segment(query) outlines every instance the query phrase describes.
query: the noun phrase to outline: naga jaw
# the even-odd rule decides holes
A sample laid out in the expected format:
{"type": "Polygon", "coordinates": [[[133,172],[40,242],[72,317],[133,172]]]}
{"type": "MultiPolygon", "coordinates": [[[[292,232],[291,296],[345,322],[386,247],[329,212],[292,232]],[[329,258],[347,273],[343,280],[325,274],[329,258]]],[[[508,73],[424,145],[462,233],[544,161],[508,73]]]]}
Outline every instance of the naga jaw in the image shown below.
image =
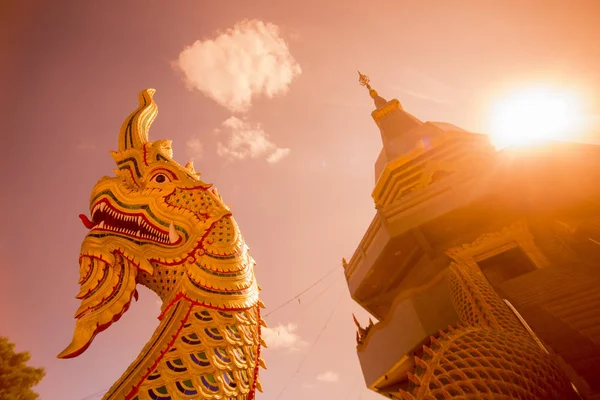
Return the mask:
{"type": "Polygon", "coordinates": [[[178,244],[181,240],[175,229],[173,222],[171,221],[168,232],[161,227],[153,223],[141,212],[125,212],[113,206],[107,200],[101,200],[93,206],[91,213],[91,221],[83,214],[79,216],[85,226],[94,234],[115,234],[122,236],[141,242],[151,242],[172,245],[178,244]]]}

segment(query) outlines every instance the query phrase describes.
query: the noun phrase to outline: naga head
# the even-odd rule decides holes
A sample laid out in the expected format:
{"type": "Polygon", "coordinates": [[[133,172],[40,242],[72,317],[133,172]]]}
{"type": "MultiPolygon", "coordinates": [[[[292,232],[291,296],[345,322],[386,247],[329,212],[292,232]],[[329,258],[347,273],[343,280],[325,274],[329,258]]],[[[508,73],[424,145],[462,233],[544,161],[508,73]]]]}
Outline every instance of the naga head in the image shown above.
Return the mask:
{"type": "Polygon", "coordinates": [[[146,89],[139,94],[140,106],[125,121],[120,129],[118,151],[111,153],[117,165],[115,176],[101,178],[93,188],[90,201],[90,218],[80,215],[84,224],[89,230],[83,242],[79,259],[81,289],[77,296],[82,302],[75,315],[77,320],[72,343],[57,357],[62,358],[73,358],[85,351],[95,336],[120,318],[128,308],[133,297],[137,298],[136,284],[140,283],[155,291],[163,301],[163,314],[170,303],[184,297],[198,304],[213,306],[226,305],[231,308],[246,308],[258,302],[258,288],[254,280],[252,260],[228,208],[214,188],[200,180],[191,163],[183,166],[174,161],[170,141],[162,140],[152,142],[148,141],[148,131],[159,110],[153,100],[154,89],[146,89]]]}

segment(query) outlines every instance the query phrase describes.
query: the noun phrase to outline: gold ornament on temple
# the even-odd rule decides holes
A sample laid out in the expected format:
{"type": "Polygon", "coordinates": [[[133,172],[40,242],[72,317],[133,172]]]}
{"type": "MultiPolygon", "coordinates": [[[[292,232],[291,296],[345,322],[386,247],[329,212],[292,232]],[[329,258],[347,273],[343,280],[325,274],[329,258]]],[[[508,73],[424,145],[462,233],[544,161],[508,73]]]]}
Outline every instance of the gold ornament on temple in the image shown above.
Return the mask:
{"type": "Polygon", "coordinates": [[[369,91],[370,96],[374,99],[378,96],[378,94],[370,85],[370,79],[368,76],[363,74],[359,71],[358,70],[359,78],[359,83],[361,86],[365,86],[369,91]]]}

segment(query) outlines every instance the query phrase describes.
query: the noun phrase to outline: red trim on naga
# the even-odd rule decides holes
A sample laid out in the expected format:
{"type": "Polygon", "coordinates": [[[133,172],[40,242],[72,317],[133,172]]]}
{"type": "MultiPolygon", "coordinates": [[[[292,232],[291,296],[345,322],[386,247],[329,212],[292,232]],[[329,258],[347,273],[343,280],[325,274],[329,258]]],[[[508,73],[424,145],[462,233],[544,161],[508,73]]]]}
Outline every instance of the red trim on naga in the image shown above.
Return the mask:
{"type": "Polygon", "coordinates": [[[195,190],[199,189],[206,190],[210,189],[213,185],[214,184],[208,184],[205,186],[199,185],[191,187],[181,187],[178,189],[185,190],[195,190]]]}
{"type": "Polygon", "coordinates": [[[214,227],[214,226],[220,219],[212,222],[203,234],[201,238],[199,239],[197,245],[188,253],[184,255],[186,256],[181,257],[181,261],[174,261],[169,263],[165,260],[155,259],[157,258],[151,258],[147,260],[150,262],[155,261],[167,266],[172,266],[181,264],[190,257],[196,258],[194,256],[198,250],[206,251],[203,247],[203,242],[214,227]]]}
{"type": "Polygon", "coordinates": [[[114,315],[112,319],[105,324],[101,325],[97,325],[96,329],[91,339],[82,347],[78,350],[72,353],[66,355],[61,358],[65,358],[63,359],[73,358],[78,356],[87,350],[87,349],[91,344],[96,335],[107,329],[111,325],[119,320],[129,308],[131,303],[131,296],[129,300],[124,306],[120,313],[114,315]]]}
{"type": "Polygon", "coordinates": [[[134,183],[139,186],[138,182],[136,178],[133,174],[133,173],[130,168],[126,168],[126,169],[129,173],[134,183]]]}
{"type": "Polygon", "coordinates": [[[257,318],[258,341],[257,348],[257,354],[256,363],[254,371],[254,377],[253,382],[250,393],[249,392],[248,400],[254,400],[255,398],[256,389],[259,371],[260,365],[260,358],[261,346],[260,342],[261,338],[261,326],[260,305],[256,304],[258,320],[257,318]]]}
{"type": "Polygon", "coordinates": [[[108,260],[103,259],[101,254],[99,257],[91,254],[81,254],[78,261],[81,262],[81,258],[86,257],[87,257],[99,260],[101,261],[112,266],[112,264],[108,264],[108,260]]]}
{"type": "MultiPolygon", "coordinates": [[[[232,289],[216,287],[204,285],[199,282],[191,277],[193,276],[188,275],[187,277],[198,287],[209,290],[212,290],[226,293],[231,292],[242,292],[247,291],[251,288],[250,287],[240,288],[232,288],[232,289]]],[[[245,270],[252,268],[248,265],[245,270]]]]}
{"type": "MultiPolygon", "coordinates": [[[[84,277],[80,275],[80,278],[78,282],[80,285],[86,282],[90,278],[94,268],[91,266],[90,265],[84,277]]],[[[78,262],[81,266],[81,255],[78,261],[78,262]]]]}
{"type": "Polygon", "coordinates": [[[149,165],[147,161],[147,151],[146,147],[148,144],[149,143],[145,143],[142,148],[143,152],[143,163],[147,166],[149,165]]]}
{"type": "Polygon", "coordinates": [[[200,305],[209,308],[222,311],[241,311],[256,307],[257,311],[257,324],[258,338],[256,364],[254,370],[254,377],[250,392],[249,393],[248,400],[255,400],[255,395],[260,365],[260,355],[261,347],[260,343],[261,335],[260,306],[258,303],[251,307],[235,309],[225,308],[219,308],[212,306],[208,306],[191,300],[186,296],[180,293],[165,309],[159,318],[160,320],[163,314],[177,301],[183,298],[191,302],[192,303],[183,319],[180,322],[180,326],[172,337],[165,349],[161,351],[159,355],[152,365],[142,377],[138,383],[132,387],[129,393],[125,396],[125,400],[131,400],[139,391],[139,389],[148,376],[155,370],[168,351],[173,345],[178,338],[192,311],[195,305],[200,305]]]}
{"type": "Polygon", "coordinates": [[[180,322],[180,326],[167,344],[166,349],[162,350],[157,358],[152,365],[142,377],[140,381],[135,385],[125,397],[125,400],[130,400],[139,392],[139,388],[146,379],[157,367],[160,362],[168,351],[173,345],[179,336],[180,333],[188,319],[194,306],[190,306],[185,316],[180,322]]]}
{"type": "Polygon", "coordinates": [[[247,307],[220,307],[205,303],[200,301],[194,300],[182,293],[180,293],[172,300],[168,304],[158,317],[159,320],[162,320],[170,308],[174,306],[179,300],[184,299],[191,303],[194,306],[200,306],[214,310],[219,311],[244,311],[256,306],[254,305],[247,307]]]}

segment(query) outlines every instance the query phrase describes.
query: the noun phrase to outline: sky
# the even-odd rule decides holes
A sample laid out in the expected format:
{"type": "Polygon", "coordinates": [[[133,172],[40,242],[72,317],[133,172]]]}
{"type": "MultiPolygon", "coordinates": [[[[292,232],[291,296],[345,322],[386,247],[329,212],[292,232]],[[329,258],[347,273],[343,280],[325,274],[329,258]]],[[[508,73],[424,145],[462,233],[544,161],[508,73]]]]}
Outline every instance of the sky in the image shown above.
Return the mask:
{"type": "Polygon", "coordinates": [[[489,112],[493,99],[527,84],[548,83],[581,93],[591,128],[568,139],[599,144],[600,85],[599,4],[593,1],[388,1],[371,2],[302,0],[209,2],[204,0],[169,2],[128,1],[32,2],[2,1],[0,15],[0,136],[1,140],[0,259],[0,335],[10,337],[20,351],[30,351],[32,365],[45,367],[47,374],[36,389],[43,400],[96,400],[115,382],[135,358],[158,324],[159,305],[154,293],[140,288],[140,298],[119,321],[97,336],[90,348],[76,359],[60,360],[55,357],[71,340],[79,279],[78,254],[86,230],[76,215],[88,212],[89,191],[100,177],[113,174],[114,165],[108,151],[116,149],[119,129],[125,117],[137,107],[137,95],[143,88],[155,88],[159,114],[150,131],[150,140],[173,139],[174,158],[182,164],[192,159],[205,182],[214,183],[232,211],[257,263],[256,274],[266,308],[270,348],[263,352],[269,369],[260,373],[265,391],[257,399],[381,399],[365,388],[357,356],[352,312],[366,325],[369,315],[351,300],[342,274],[341,257],[350,258],[376,211],[370,195],[374,185],[374,163],[381,148],[380,134],[370,115],[373,105],[365,89],[358,84],[357,69],[370,76],[373,87],[385,98],[398,98],[406,110],[422,120],[445,121],[475,132],[489,131],[489,112]],[[327,277],[297,300],[275,309],[331,271],[327,277]]]}

